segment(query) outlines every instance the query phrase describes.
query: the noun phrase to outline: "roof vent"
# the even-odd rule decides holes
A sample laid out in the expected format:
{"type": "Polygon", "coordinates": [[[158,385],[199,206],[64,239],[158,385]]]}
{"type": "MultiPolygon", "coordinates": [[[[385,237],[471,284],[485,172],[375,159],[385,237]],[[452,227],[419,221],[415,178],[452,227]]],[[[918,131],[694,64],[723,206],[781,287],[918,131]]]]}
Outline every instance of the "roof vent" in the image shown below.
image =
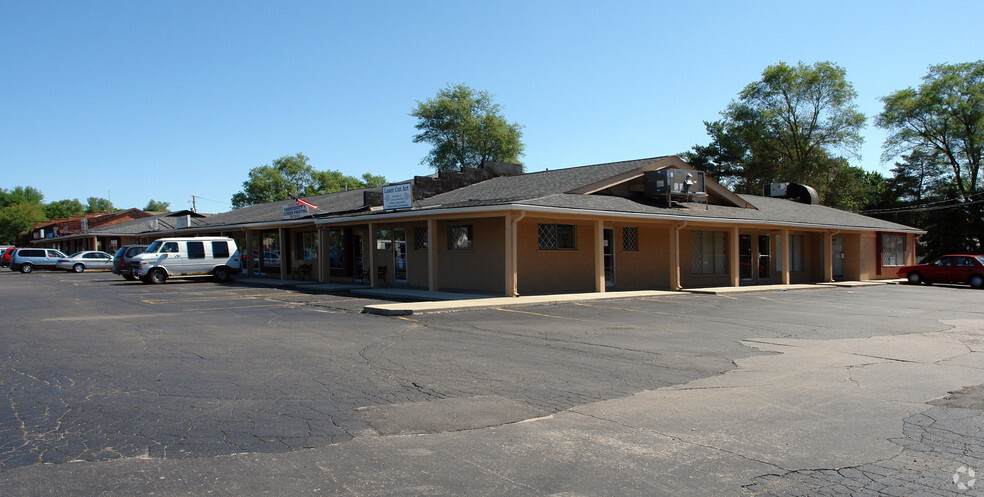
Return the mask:
{"type": "Polygon", "coordinates": [[[774,183],[765,185],[764,184],[763,195],[767,197],[781,198],[785,198],[806,204],[813,205],[819,204],[819,199],[816,190],[810,186],[793,183],[774,183]]]}

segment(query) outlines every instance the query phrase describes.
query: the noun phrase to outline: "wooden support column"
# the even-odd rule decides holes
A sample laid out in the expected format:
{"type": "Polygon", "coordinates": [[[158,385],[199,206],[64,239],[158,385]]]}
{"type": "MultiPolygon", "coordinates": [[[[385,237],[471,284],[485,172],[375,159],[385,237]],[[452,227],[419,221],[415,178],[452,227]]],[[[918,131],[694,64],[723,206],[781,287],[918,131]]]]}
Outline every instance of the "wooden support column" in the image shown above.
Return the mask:
{"type": "Polygon", "coordinates": [[[670,227],[669,245],[670,263],[670,290],[682,290],[680,265],[681,261],[680,254],[680,231],[687,223],[679,224],[675,224],[670,227]]]}
{"type": "Polygon", "coordinates": [[[330,244],[330,226],[317,226],[318,248],[318,281],[324,283],[330,283],[330,261],[329,257],[330,249],[329,242],[330,244]]]}
{"type": "Polygon", "coordinates": [[[781,276],[782,284],[789,285],[791,281],[790,272],[791,261],[790,260],[791,253],[790,244],[789,230],[782,230],[780,235],[781,243],[781,250],[780,254],[781,260],[781,269],[782,273],[781,276]]]}
{"type": "Polygon", "coordinates": [[[823,246],[822,250],[823,256],[823,266],[824,272],[823,281],[828,282],[833,282],[833,267],[832,240],[833,234],[830,232],[823,232],[823,246]]]}
{"type": "Polygon", "coordinates": [[[595,272],[594,276],[595,282],[595,292],[605,292],[604,253],[604,222],[600,220],[595,221],[594,240],[594,266],[595,272]]]}
{"type": "Polygon", "coordinates": [[[438,279],[438,258],[437,233],[437,222],[433,219],[427,219],[427,242],[428,274],[428,285],[429,291],[434,292],[438,291],[439,282],[438,279]]]}
{"type": "Polygon", "coordinates": [[[378,287],[378,280],[375,261],[376,235],[375,224],[370,222],[368,225],[368,245],[367,249],[369,258],[368,271],[370,282],[370,286],[374,288],[378,287]]]}
{"type": "Polygon", "coordinates": [[[285,228],[278,228],[278,238],[280,254],[280,274],[279,278],[282,280],[286,280],[288,276],[288,272],[287,267],[292,263],[291,260],[287,237],[288,230],[285,228]]]}
{"type": "Polygon", "coordinates": [[[247,276],[252,277],[254,276],[254,258],[253,251],[254,253],[253,240],[248,230],[244,229],[243,231],[244,235],[244,245],[245,255],[242,259],[246,266],[246,272],[247,276]]]}
{"type": "Polygon", "coordinates": [[[515,295],[513,268],[514,246],[515,243],[513,229],[513,217],[511,213],[507,213],[504,218],[504,296],[510,297],[515,295]]]}
{"type": "Polygon", "coordinates": [[[728,257],[730,273],[730,285],[734,287],[740,286],[740,265],[739,242],[739,230],[737,226],[735,226],[730,229],[729,235],[728,252],[728,257]]]}

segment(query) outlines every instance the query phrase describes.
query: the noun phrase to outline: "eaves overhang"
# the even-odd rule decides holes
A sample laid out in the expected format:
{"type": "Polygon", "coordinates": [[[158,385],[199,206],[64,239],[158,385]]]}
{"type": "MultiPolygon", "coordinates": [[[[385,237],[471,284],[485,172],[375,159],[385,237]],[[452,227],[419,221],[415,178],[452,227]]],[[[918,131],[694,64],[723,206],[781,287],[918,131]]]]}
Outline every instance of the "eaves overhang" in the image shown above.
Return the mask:
{"type": "Polygon", "coordinates": [[[902,233],[925,234],[925,230],[901,226],[897,229],[880,228],[871,226],[857,226],[827,223],[817,223],[693,215],[686,215],[666,213],[659,214],[591,209],[577,209],[526,204],[519,202],[506,204],[446,208],[434,207],[424,209],[392,212],[350,217],[317,219],[317,225],[377,222],[396,220],[421,219],[438,215],[442,217],[473,214],[488,214],[506,211],[524,211],[528,214],[533,213],[594,217],[616,217],[624,219],[637,219],[641,220],[693,222],[711,224],[764,225],[787,228],[794,228],[851,231],[886,231],[902,233]]]}

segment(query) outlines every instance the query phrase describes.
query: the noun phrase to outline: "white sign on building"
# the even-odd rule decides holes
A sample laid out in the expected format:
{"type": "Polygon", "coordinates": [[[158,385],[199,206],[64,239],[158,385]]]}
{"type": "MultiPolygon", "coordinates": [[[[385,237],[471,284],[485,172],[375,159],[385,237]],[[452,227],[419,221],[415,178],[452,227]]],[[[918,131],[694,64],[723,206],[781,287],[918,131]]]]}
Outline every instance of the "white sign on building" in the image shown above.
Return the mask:
{"type": "Polygon", "coordinates": [[[412,199],[411,184],[409,181],[401,183],[383,186],[382,188],[383,196],[383,204],[384,210],[403,209],[407,209],[412,208],[412,199]]]}
{"type": "Polygon", "coordinates": [[[309,215],[305,207],[300,205],[294,204],[283,205],[283,219],[296,219],[307,216],[309,215]]]}

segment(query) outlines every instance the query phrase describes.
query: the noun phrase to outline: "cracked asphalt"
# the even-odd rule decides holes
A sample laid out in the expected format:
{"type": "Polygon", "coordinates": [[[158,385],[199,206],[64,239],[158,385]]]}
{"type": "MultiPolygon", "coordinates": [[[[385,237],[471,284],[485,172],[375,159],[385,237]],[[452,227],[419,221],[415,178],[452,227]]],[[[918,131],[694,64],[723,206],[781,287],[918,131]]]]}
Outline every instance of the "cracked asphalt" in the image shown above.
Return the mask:
{"type": "MultiPolygon", "coordinates": [[[[202,472],[248,455],[269,464],[285,455],[319,457],[345,450],[347,465],[384,458],[361,445],[387,444],[386,453],[436,453],[424,440],[380,435],[415,433],[446,442],[509,427],[565,445],[564,437],[551,439],[535,420],[565,419],[575,412],[599,421],[616,419],[593,409],[655,391],[686,393],[715,391],[693,383],[725,377],[746,361],[766,360],[787,352],[768,350],[775,340],[834,342],[946,332],[952,319],[980,321],[982,293],[963,288],[891,286],[716,296],[681,295],[435,314],[400,318],[372,316],[358,312],[369,300],[350,296],[175,280],[159,287],[126,282],[108,273],[38,272],[29,276],[0,270],[0,393],[0,495],[78,494],[196,493],[185,487],[157,488],[151,482],[133,483],[132,473],[105,471],[87,477],[84,488],[57,484],[91,468],[127,468],[136,464],[192,464],[202,472]]],[[[755,495],[969,495],[950,482],[957,464],[984,471],[981,389],[962,384],[968,388],[928,404],[913,401],[881,422],[903,434],[884,442],[898,448],[892,457],[841,461],[810,469],[771,462],[769,441],[763,441],[762,458],[742,456],[753,468],[729,472],[743,477],[726,493],[755,495]]],[[[401,492],[382,484],[361,492],[334,475],[331,483],[291,493],[345,495],[468,494],[468,487],[431,485],[438,490],[401,492]]],[[[511,484],[472,493],[490,495],[555,493],[546,485],[516,479],[511,484]]],[[[635,491],[631,488],[567,488],[569,495],[654,495],[662,492],[635,491]]],[[[869,383],[866,362],[843,367],[847,378],[859,388],[869,383]]],[[[612,465],[632,467],[637,453],[619,449],[612,465]]],[[[874,350],[869,363],[893,365],[898,359],[874,350]]],[[[228,495],[244,494],[228,483],[208,489],[228,495]]],[[[300,465],[323,470],[344,464],[334,460],[300,465]]],[[[707,468],[698,461],[680,463],[694,474],[707,468]]],[[[551,478],[578,481],[563,470],[551,478]]],[[[244,493],[261,493],[264,486],[254,483],[244,493]]],[[[492,458],[484,468],[502,463],[492,458]]]]}

